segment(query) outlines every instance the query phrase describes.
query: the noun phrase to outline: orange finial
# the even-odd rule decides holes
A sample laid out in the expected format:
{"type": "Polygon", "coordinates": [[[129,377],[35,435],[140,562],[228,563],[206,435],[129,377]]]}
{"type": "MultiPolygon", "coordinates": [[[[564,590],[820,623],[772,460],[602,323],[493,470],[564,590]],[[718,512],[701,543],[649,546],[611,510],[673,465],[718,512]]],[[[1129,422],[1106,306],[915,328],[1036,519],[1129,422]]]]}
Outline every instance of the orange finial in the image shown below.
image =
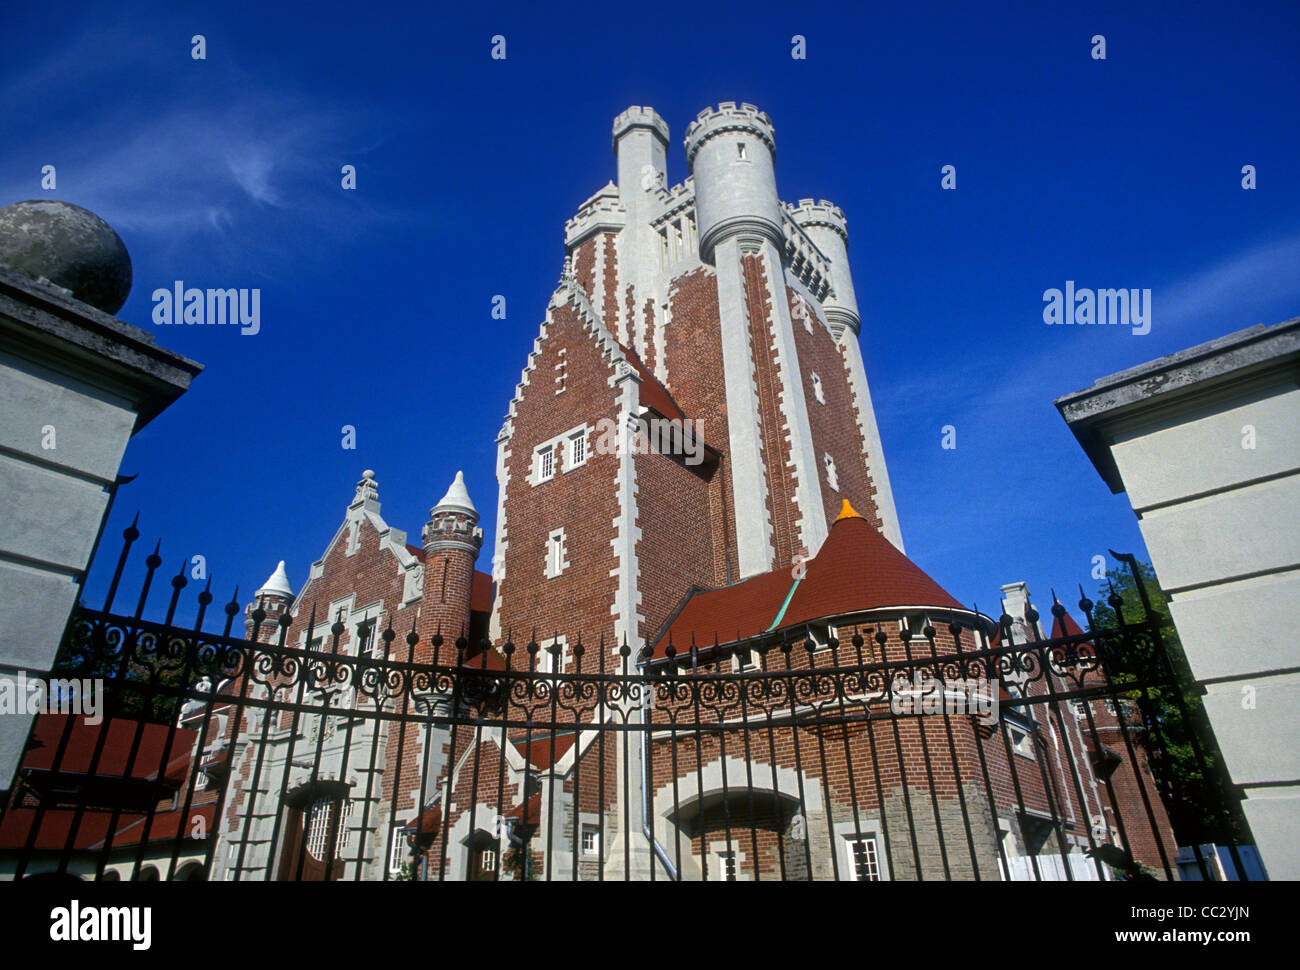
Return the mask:
{"type": "Polygon", "coordinates": [[[862,518],[852,507],[848,499],[844,499],[842,503],[842,508],[835,522],[848,518],[862,518]]]}

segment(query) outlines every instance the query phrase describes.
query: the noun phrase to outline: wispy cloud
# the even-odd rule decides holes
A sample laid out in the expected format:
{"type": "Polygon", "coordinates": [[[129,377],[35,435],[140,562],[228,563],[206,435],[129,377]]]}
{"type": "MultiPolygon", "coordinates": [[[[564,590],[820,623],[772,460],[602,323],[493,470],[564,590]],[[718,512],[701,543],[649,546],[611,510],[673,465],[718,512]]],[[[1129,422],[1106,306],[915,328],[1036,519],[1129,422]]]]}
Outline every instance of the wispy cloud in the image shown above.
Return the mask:
{"type": "Polygon", "coordinates": [[[1172,327],[1180,328],[1222,317],[1225,305],[1259,305],[1281,299],[1291,299],[1300,313],[1300,234],[1259,244],[1246,251],[1230,255],[1219,262],[1159,290],[1160,304],[1157,309],[1164,321],[1172,327]]]}
{"type": "MultiPolygon", "coordinates": [[[[359,222],[390,223],[405,214],[357,204],[339,189],[339,161],[354,160],[385,134],[373,116],[210,61],[202,65],[203,83],[186,90],[172,90],[149,81],[160,67],[158,46],[143,43],[137,34],[73,39],[0,86],[0,127],[25,126],[23,146],[39,155],[38,164],[55,164],[59,182],[55,196],[89,207],[123,230],[158,236],[173,243],[194,235],[244,233],[254,248],[286,243],[296,233],[357,232],[359,222]],[[87,78],[101,77],[104,89],[137,91],[139,96],[87,104],[87,78]],[[41,110],[22,122],[20,113],[39,91],[41,110]],[[275,219],[274,232],[260,232],[275,219]]],[[[0,166],[0,204],[36,195],[31,157],[0,166]]]]}

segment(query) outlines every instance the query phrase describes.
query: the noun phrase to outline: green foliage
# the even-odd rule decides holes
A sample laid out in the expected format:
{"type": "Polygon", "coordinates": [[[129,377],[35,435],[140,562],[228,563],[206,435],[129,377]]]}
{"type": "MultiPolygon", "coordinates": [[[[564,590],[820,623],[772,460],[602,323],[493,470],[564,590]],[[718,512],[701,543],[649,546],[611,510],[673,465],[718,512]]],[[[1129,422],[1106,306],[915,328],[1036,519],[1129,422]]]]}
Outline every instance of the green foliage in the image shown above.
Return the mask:
{"type": "MultiPolygon", "coordinates": [[[[1228,793],[1220,754],[1178,636],[1171,622],[1166,598],[1149,563],[1138,562],[1137,569],[1156,624],[1140,626],[1128,643],[1119,638],[1107,638],[1105,644],[1115,686],[1159,678],[1161,685],[1128,691],[1118,696],[1130,699],[1141,713],[1151,742],[1150,765],[1160,786],[1177,840],[1181,845],[1243,841],[1246,830],[1239,800],[1228,793]],[[1168,686],[1171,672],[1179,686],[1168,686]]],[[[1120,611],[1127,625],[1144,625],[1148,618],[1131,571],[1125,568],[1113,572],[1095,596],[1094,629],[1112,629],[1120,627],[1119,617],[1108,601],[1113,589],[1121,599],[1120,611]]]]}
{"type": "Polygon", "coordinates": [[[54,676],[103,680],[106,716],[163,724],[174,723],[184,702],[183,698],[160,693],[157,688],[176,690],[192,686],[199,680],[201,672],[187,668],[184,651],[175,656],[166,656],[166,641],[160,639],[160,651],[148,654],[149,665],[140,664],[133,658],[139,647],[132,642],[133,656],[123,665],[123,647],[105,644],[100,627],[84,630],[75,623],[69,625],[66,636],[52,669],[54,676]]]}
{"type": "Polygon", "coordinates": [[[504,854],[502,860],[502,870],[517,880],[524,881],[534,881],[538,879],[537,865],[528,864],[528,857],[524,848],[518,847],[511,847],[504,854]]]}

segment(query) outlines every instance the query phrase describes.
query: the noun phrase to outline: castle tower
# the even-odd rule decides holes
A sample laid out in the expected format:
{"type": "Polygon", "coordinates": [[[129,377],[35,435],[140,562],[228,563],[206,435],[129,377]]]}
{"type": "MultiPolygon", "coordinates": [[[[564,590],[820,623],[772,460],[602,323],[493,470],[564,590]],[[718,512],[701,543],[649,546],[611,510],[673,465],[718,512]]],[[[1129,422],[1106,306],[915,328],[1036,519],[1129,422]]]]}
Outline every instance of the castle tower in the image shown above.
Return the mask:
{"type": "Polygon", "coordinates": [[[655,327],[655,309],[662,298],[656,234],[650,225],[659,205],[657,198],[666,185],[667,157],[670,130],[666,122],[650,107],[632,106],[620,114],[613,122],[612,143],[617,162],[619,200],[626,213],[626,227],[620,235],[617,251],[618,280],[616,305],[607,308],[607,321],[620,341],[647,357],[647,342],[655,327]],[[629,288],[632,302],[630,310],[625,306],[629,288]]]}
{"type": "Polygon", "coordinates": [[[732,499],[734,504],[739,579],[785,565],[817,551],[827,534],[828,522],[819,481],[820,464],[812,439],[785,286],[783,213],[777,194],[774,169],[775,132],[768,115],[751,105],[722,102],[717,109],[702,110],[686,131],[686,156],[694,178],[701,258],[715,266],[728,425],[732,499]],[[770,399],[760,392],[775,388],[770,399]]]}
{"type": "Polygon", "coordinates": [[[245,625],[248,637],[252,637],[255,624],[253,618],[253,613],[260,609],[266,614],[258,629],[257,642],[266,643],[278,642],[281,617],[287,614],[293,603],[294,597],[285,568],[283,559],[268,579],[256,592],[253,598],[245,607],[245,625]]]}
{"type": "Polygon", "coordinates": [[[482,545],[483,533],[477,526],[480,517],[467,491],[462,472],[458,471],[447,492],[430,511],[430,518],[421,532],[425,557],[422,602],[418,624],[420,643],[416,652],[416,662],[432,662],[434,650],[428,641],[439,632],[445,640],[438,654],[438,663],[447,664],[455,661],[454,642],[462,635],[469,636],[471,613],[471,599],[474,568],[482,545]]]}
{"type": "Polygon", "coordinates": [[[867,449],[867,463],[876,491],[876,501],[884,535],[902,552],[903,546],[899,524],[859,342],[861,321],[847,253],[848,238],[847,221],[841,208],[825,200],[802,199],[797,206],[789,208],[790,216],[829,262],[831,289],[823,303],[828,324],[840,345],[849,369],[852,388],[857,398],[857,418],[867,449]]]}

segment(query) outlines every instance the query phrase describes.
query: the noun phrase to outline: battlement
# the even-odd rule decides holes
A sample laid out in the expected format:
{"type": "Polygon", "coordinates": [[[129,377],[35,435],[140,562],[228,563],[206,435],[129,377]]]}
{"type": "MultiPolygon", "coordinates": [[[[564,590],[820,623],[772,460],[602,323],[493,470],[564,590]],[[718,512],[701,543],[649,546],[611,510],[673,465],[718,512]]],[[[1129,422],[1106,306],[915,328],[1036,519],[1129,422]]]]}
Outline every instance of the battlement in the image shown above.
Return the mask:
{"type": "Polygon", "coordinates": [[[783,207],[782,224],[784,243],[782,251],[784,260],[791,273],[802,282],[819,301],[824,300],[831,292],[831,270],[827,258],[793,218],[794,209],[787,204],[783,207]]]}
{"type": "Polygon", "coordinates": [[[627,214],[625,207],[621,204],[617,187],[611,182],[587,200],[580,208],[574,217],[565,222],[565,247],[570,250],[597,231],[618,231],[626,224],[627,214]]]}
{"type": "Polygon", "coordinates": [[[771,152],[775,155],[775,129],[768,115],[753,105],[746,103],[738,105],[731,101],[720,102],[718,109],[707,108],[699,112],[695,121],[691,122],[686,131],[685,144],[688,164],[693,166],[695,156],[702,144],[712,137],[730,131],[743,131],[758,137],[766,144],[771,152]]]}
{"type": "Polygon", "coordinates": [[[652,107],[631,106],[614,119],[612,131],[612,148],[617,154],[618,139],[629,130],[637,127],[648,128],[655,132],[667,147],[670,139],[670,130],[668,124],[652,107]]]}
{"type": "Polygon", "coordinates": [[[813,226],[824,226],[836,232],[847,242],[847,221],[842,209],[833,203],[826,200],[801,199],[796,206],[785,204],[786,210],[794,221],[802,227],[813,226]]]}
{"type": "Polygon", "coordinates": [[[694,206],[695,199],[693,179],[689,178],[669,189],[662,186],[657,187],[654,193],[655,203],[663,208],[661,212],[650,220],[651,227],[656,228],[694,206]]]}

